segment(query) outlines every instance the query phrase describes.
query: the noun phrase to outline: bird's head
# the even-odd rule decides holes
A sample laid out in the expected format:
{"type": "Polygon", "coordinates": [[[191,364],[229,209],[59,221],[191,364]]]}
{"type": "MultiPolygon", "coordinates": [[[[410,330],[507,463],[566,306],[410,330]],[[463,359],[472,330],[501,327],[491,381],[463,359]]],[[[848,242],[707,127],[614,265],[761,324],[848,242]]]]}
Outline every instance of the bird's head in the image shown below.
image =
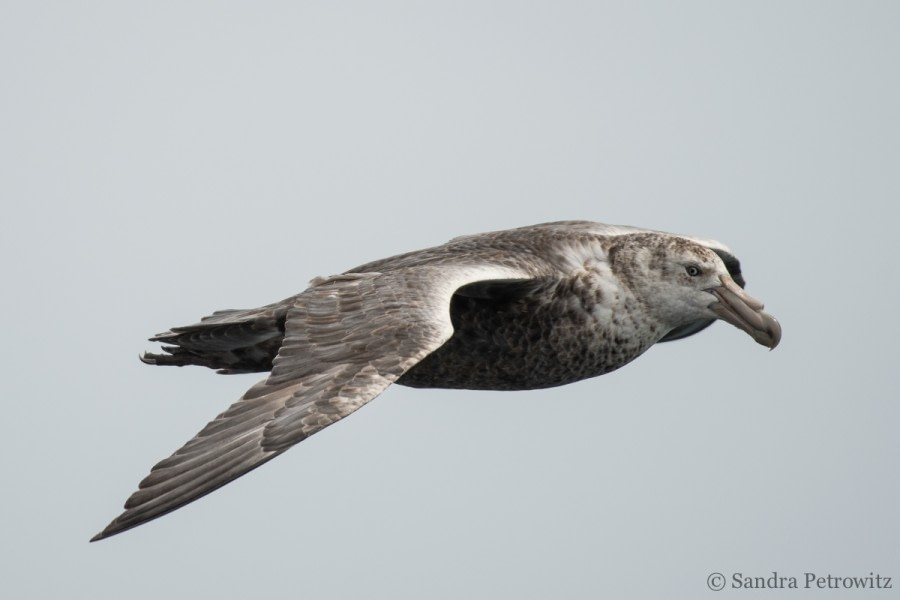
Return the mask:
{"type": "Polygon", "coordinates": [[[717,319],[723,320],[748,333],[755,341],[772,349],[780,343],[781,327],[775,318],[763,311],[763,304],[743,291],[744,282],[737,259],[721,248],[707,246],[700,242],[677,236],[660,234],[634,234],[620,238],[617,248],[611,248],[610,257],[611,268],[622,278],[627,280],[639,299],[647,308],[669,331],[660,341],[679,339],[700,331],[717,319]]]}

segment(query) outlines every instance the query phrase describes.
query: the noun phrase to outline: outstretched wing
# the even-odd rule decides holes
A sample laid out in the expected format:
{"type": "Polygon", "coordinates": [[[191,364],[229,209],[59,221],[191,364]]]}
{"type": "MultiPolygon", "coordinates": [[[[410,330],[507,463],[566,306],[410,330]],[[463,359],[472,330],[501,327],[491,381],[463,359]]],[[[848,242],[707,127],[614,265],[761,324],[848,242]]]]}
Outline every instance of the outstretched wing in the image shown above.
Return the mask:
{"type": "Polygon", "coordinates": [[[295,444],[357,410],[453,335],[449,312],[450,299],[457,288],[482,280],[526,280],[533,274],[509,267],[444,265],[377,273],[350,273],[322,280],[296,298],[287,315],[285,337],[269,377],[253,386],[237,401],[170,457],[156,464],[125,504],[125,511],[91,540],[100,540],[144,523],[196,500],[277,456],[295,444]]]}

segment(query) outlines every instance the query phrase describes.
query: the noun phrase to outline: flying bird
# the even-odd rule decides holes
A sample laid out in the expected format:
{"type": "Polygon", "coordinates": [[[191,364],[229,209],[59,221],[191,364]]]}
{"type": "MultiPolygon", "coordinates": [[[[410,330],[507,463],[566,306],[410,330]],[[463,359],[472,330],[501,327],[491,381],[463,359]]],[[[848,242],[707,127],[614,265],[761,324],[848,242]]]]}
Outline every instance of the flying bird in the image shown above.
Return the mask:
{"type": "Polygon", "coordinates": [[[699,332],[718,319],[731,323],[771,350],[781,341],[781,327],[757,300],[745,293],[740,263],[726,246],[711,240],[630,227],[579,221],[564,221],[455,238],[442,245],[371,262],[335,276],[314,279],[306,290],[285,300],[256,309],[218,311],[191,326],[176,327],[150,339],[164,343],[161,354],[145,353],[141,360],[152,365],[200,365],[226,373],[271,372],[170,457],[156,464],[125,504],[125,511],[91,540],[100,540],[155,519],[223,486],[360,408],[394,383],[413,387],[494,390],[523,390],[557,386],[608,373],[632,361],[656,343],[681,339],[699,332]]]}

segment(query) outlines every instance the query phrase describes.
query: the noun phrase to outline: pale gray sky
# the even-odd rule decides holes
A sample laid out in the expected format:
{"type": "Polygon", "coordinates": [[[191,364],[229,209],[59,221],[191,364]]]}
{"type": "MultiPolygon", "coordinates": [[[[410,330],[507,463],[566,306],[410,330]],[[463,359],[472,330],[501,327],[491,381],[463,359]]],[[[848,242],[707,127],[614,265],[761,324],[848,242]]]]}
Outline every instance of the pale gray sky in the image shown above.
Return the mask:
{"type": "MultiPolygon", "coordinates": [[[[895,2],[253,2],[7,2],[0,5],[0,171],[4,398],[0,556],[4,590],[15,598],[281,597],[286,598],[622,598],[701,597],[710,573],[886,575],[900,579],[898,352],[900,286],[891,268],[900,246],[896,228],[900,190],[900,5],[895,2]],[[221,308],[263,305],[300,291],[310,278],[463,234],[569,218],[628,224],[720,239],[742,259],[749,288],[784,325],[784,342],[771,354],[723,323],[689,340],[661,346],[614,374],[563,388],[514,394],[391,388],[368,407],[231,485],[158,521],[97,544],[86,542],[110,520],[152,465],[184,442],[260,377],[146,367],[137,361],[148,336],[221,308]]],[[[782,597],[786,593],[724,590],[724,596],[782,597]]]]}

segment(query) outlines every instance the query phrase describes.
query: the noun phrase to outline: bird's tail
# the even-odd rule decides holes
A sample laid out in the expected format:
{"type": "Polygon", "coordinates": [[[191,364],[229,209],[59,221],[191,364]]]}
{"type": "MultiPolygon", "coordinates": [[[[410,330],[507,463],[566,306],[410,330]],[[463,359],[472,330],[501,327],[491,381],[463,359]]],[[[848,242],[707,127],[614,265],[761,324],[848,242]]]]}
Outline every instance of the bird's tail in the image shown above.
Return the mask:
{"type": "Polygon", "coordinates": [[[218,311],[192,325],[177,327],[153,337],[149,341],[163,342],[162,353],[144,353],[141,359],[144,363],[163,366],[198,365],[214,369],[223,374],[269,371],[284,338],[286,314],[293,298],[278,303],[255,309],[218,311]]]}

